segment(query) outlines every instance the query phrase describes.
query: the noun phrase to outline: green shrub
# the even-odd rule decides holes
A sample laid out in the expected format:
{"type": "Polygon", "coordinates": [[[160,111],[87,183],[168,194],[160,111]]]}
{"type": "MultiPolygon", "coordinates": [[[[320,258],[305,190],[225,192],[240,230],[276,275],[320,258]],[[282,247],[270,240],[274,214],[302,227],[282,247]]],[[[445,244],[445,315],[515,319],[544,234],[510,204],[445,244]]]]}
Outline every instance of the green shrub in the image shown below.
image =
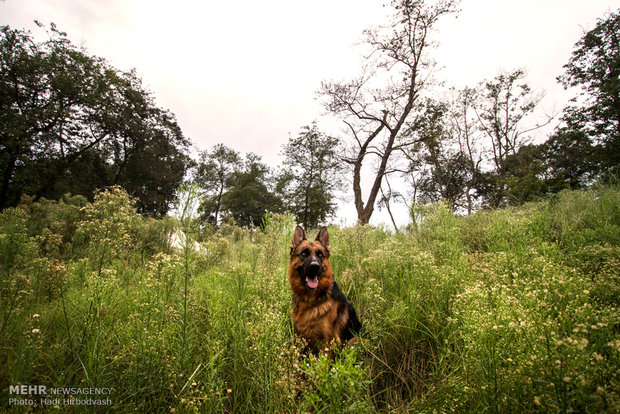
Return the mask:
{"type": "Polygon", "coordinates": [[[136,237],[139,233],[140,218],[135,212],[135,203],[125,191],[119,187],[112,187],[96,194],[93,203],[83,207],[83,219],[78,225],[79,236],[83,241],[89,256],[95,265],[100,267],[103,261],[107,263],[116,258],[124,258],[131,254],[136,248],[137,242],[136,237]]]}
{"type": "Polygon", "coordinates": [[[372,413],[376,411],[372,405],[368,391],[369,380],[363,364],[357,361],[357,356],[354,348],[344,349],[333,361],[325,355],[306,360],[303,367],[304,372],[308,379],[308,383],[303,391],[307,406],[312,408],[313,412],[322,413],[331,413],[335,412],[342,413],[372,413]]]}
{"type": "Polygon", "coordinates": [[[73,196],[68,194],[57,201],[49,200],[42,198],[35,202],[33,197],[23,196],[18,207],[28,213],[27,224],[29,235],[37,237],[42,252],[46,257],[65,260],[73,255],[73,242],[78,223],[83,219],[83,208],[87,203],[87,199],[81,195],[73,196]]]}

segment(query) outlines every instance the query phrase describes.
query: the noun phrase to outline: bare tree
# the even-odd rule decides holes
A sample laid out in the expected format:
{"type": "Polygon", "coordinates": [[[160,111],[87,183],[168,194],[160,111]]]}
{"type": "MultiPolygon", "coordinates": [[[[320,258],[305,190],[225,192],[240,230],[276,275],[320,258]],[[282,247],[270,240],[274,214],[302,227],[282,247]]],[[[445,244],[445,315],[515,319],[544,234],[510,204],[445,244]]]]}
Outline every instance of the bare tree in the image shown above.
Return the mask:
{"type": "Polygon", "coordinates": [[[365,31],[366,43],[370,50],[366,57],[363,71],[359,77],[349,82],[323,82],[319,94],[325,99],[324,104],[328,112],[340,117],[347,126],[352,138],[352,144],[349,154],[342,159],[352,166],[354,200],[359,222],[367,225],[373,212],[384,177],[398,170],[393,164],[394,153],[414,143],[408,121],[417,101],[430,82],[435,63],[427,55],[427,49],[436,46],[429,38],[432,27],[442,15],[455,12],[455,0],[441,0],[429,5],[423,0],[398,0],[393,2],[395,13],[389,26],[365,31]],[[362,167],[373,159],[377,161],[374,166],[374,179],[367,198],[363,200],[361,184],[362,167]]]}

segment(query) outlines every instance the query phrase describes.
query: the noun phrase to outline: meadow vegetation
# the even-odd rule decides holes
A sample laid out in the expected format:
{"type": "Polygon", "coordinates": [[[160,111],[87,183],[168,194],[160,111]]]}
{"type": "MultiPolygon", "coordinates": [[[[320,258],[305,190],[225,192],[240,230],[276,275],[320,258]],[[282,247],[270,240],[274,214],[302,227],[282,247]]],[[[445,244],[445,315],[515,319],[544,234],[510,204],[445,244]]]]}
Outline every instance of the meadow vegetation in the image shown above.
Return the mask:
{"type": "MultiPolygon", "coordinates": [[[[364,326],[363,339],[339,351],[334,359],[302,354],[302,346],[294,336],[290,314],[291,296],[286,273],[289,247],[295,223],[291,216],[275,215],[265,218],[264,228],[251,231],[228,225],[199,229],[191,220],[147,219],[136,214],[135,202],[119,187],[100,192],[91,203],[81,196],[66,196],[58,201],[22,199],[21,205],[0,212],[0,382],[2,410],[27,411],[24,407],[8,407],[8,387],[15,384],[114,388],[112,412],[303,412],[312,407],[315,412],[619,412],[620,400],[620,188],[613,186],[584,191],[562,192],[546,200],[506,210],[482,211],[468,217],[455,216],[443,203],[415,208],[416,224],[395,235],[385,229],[362,226],[346,228],[330,227],[332,266],[341,289],[354,304],[364,326]],[[186,248],[175,250],[167,243],[171,233],[182,224],[187,234],[186,248]]],[[[61,406],[56,411],[91,410],[61,406]]]]}

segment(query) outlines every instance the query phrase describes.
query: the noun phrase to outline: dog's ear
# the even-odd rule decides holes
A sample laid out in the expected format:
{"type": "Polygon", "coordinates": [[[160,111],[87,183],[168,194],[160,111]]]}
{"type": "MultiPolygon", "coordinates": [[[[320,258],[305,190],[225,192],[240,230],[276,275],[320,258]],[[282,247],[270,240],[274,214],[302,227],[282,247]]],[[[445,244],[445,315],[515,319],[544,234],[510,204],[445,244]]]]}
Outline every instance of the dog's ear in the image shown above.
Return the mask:
{"type": "Polygon", "coordinates": [[[306,237],[304,229],[300,226],[298,225],[295,230],[294,233],[291,245],[291,250],[296,248],[303,240],[306,240],[306,237]]]}
{"type": "Polygon", "coordinates": [[[322,246],[329,250],[329,236],[328,232],[327,227],[322,227],[318,234],[315,240],[320,242],[322,246]]]}

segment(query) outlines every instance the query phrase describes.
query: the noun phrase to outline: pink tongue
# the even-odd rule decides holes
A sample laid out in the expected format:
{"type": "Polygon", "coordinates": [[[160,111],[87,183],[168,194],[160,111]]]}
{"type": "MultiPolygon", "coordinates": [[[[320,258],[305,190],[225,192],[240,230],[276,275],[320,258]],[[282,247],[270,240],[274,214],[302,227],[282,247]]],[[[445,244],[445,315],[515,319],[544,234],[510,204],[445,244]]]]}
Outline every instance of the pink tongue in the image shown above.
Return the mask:
{"type": "Polygon", "coordinates": [[[306,281],[309,288],[314,289],[318,286],[318,279],[312,279],[306,278],[306,281]]]}

